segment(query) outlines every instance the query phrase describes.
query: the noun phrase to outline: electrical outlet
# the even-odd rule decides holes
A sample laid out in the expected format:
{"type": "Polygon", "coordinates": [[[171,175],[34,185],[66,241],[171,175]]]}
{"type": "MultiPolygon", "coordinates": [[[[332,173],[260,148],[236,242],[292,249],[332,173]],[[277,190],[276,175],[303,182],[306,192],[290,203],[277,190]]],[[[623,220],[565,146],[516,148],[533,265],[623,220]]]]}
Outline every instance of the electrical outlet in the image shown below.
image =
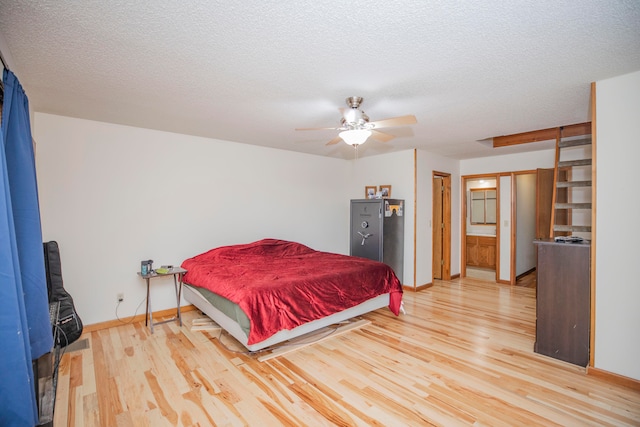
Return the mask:
{"type": "Polygon", "coordinates": [[[117,302],[119,303],[123,301],[124,299],[124,293],[118,293],[117,296],[117,302]]]}

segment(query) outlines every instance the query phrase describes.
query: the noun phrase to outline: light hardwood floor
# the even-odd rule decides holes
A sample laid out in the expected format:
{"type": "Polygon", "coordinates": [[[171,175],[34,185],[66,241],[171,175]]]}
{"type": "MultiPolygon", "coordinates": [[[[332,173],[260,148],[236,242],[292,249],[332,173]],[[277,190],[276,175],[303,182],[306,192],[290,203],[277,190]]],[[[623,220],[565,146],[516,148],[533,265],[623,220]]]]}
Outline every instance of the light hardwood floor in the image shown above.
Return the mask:
{"type": "MultiPolygon", "coordinates": [[[[201,316],[196,310],[185,313],[185,327],[170,323],[159,326],[152,336],[141,322],[84,334],[90,348],[65,353],[60,366],[54,426],[257,426],[288,425],[303,426],[354,425],[403,426],[436,425],[531,426],[640,425],[640,391],[631,385],[585,374],[584,369],[534,353],[535,321],[535,289],[494,283],[467,278],[450,281],[436,281],[430,289],[403,295],[407,314],[395,317],[385,308],[364,316],[371,324],[261,363],[256,357],[227,351],[217,338],[217,333],[190,331],[190,321],[201,316]]],[[[233,339],[223,335],[222,342],[233,346],[233,339]]]]}

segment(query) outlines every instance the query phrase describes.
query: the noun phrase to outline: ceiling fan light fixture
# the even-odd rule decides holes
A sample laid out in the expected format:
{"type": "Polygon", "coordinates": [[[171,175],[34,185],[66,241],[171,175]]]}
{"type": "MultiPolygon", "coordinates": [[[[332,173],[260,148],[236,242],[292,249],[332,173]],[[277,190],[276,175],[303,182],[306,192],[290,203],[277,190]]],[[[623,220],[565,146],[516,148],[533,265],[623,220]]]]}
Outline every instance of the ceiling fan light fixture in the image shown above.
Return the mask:
{"type": "Polygon", "coordinates": [[[362,144],[371,136],[372,132],[366,129],[353,129],[351,130],[347,130],[339,133],[340,138],[346,143],[353,146],[357,146],[362,144]]]}

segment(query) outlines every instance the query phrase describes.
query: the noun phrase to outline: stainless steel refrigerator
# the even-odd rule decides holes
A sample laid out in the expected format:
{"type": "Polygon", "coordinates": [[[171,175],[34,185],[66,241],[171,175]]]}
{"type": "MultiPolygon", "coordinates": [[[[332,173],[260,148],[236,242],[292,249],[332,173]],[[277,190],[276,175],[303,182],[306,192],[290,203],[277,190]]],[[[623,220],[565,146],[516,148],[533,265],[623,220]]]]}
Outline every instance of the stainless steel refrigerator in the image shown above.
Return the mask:
{"type": "Polygon", "coordinates": [[[396,199],[360,199],[351,201],[350,255],[361,257],[383,262],[391,267],[401,282],[403,281],[404,247],[404,200],[396,199]]]}

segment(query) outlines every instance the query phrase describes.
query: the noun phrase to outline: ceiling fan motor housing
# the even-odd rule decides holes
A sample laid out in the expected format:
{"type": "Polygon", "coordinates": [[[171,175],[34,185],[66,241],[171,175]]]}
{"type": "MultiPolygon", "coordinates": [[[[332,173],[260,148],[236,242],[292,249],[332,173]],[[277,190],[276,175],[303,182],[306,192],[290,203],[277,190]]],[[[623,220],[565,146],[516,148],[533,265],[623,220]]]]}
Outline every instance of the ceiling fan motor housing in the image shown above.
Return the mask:
{"type": "Polygon", "coordinates": [[[353,96],[351,97],[346,98],[346,103],[350,108],[354,108],[357,109],[360,105],[362,103],[363,99],[362,97],[353,96]]]}
{"type": "Polygon", "coordinates": [[[363,100],[363,97],[346,97],[346,104],[350,107],[344,111],[343,116],[341,123],[343,127],[350,129],[362,129],[367,127],[365,125],[369,122],[369,118],[363,111],[358,108],[363,100]]]}

